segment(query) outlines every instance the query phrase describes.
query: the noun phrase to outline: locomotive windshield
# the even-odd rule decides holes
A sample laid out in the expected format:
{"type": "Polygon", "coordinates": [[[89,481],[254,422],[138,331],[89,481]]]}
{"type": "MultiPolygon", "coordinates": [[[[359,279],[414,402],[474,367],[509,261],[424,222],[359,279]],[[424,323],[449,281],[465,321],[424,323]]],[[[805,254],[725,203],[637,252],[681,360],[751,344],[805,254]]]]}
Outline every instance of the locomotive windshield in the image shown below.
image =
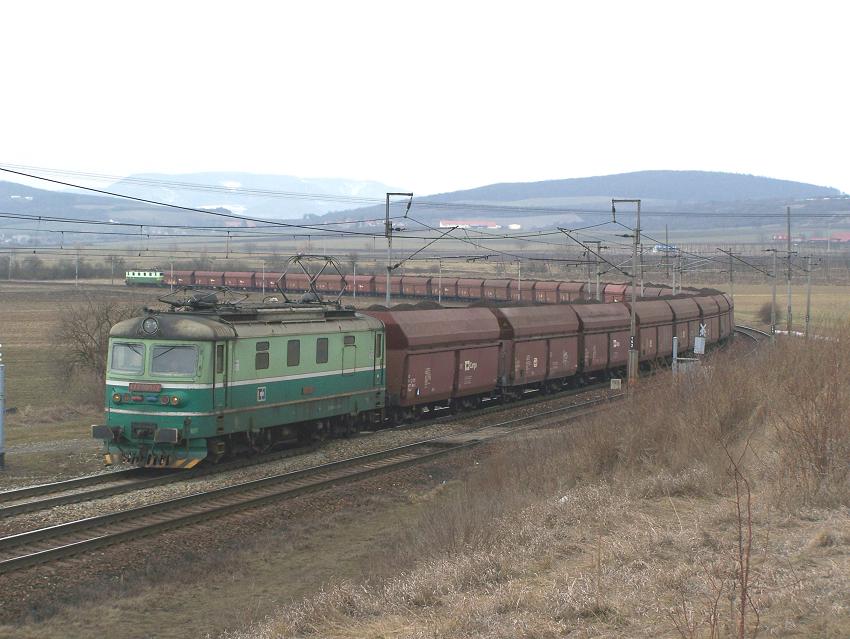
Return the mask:
{"type": "Polygon", "coordinates": [[[144,368],[144,345],[137,343],[115,343],[112,348],[112,353],[111,370],[124,373],[142,373],[144,368]]]}
{"type": "Polygon", "coordinates": [[[195,375],[197,367],[198,357],[197,347],[193,346],[153,346],[151,362],[151,374],[195,375]]]}

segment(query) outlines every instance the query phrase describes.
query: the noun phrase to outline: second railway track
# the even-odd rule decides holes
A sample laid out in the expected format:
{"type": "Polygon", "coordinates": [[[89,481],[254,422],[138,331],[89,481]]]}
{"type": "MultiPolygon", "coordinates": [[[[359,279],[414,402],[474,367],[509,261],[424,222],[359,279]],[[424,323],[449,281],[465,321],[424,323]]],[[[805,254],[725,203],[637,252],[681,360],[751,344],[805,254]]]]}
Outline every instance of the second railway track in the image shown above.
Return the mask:
{"type": "MultiPolygon", "coordinates": [[[[0,492],[0,518],[35,512],[63,505],[99,499],[229,471],[253,465],[270,462],[315,450],[317,446],[302,446],[297,448],[224,462],[214,466],[204,466],[186,471],[156,470],[133,468],[87,476],[0,492]]],[[[600,389],[605,384],[593,384],[582,388],[565,391],[552,395],[536,395],[513,404],[496,404],[458,414],[448,412],[428,418],[423,422],[415,422],[399,427],[407,428],[455,420],[469,420],[485,415],[534,405],[542,402],[566,398],[600,389]]]]}
{"type": "Polygon", "coordinates": [[[553,420],[574,419],[595,411],[612,399],[623,397],[619,395],[609,398],[597,399],[509,420],[463,433],[444,436],[353,458],[215,489],[117,512],[79,520],[0,538],[0,574],[60,559],[96,549],[260,505],[270,501],[289,498],[428,461],[525,428],[544,426],[553,420]]]}

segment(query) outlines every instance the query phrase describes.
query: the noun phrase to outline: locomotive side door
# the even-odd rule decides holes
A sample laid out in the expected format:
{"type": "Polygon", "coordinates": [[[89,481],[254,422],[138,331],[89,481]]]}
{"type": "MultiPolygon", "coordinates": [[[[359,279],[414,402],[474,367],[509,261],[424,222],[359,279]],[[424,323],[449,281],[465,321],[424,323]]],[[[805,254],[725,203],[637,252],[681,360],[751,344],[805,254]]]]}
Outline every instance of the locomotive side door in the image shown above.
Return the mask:
{"type": "Polygon", "coordinates": [[[356,340],[355,335],[344,335],[343,340],[342,363],[342,375],[354,375],[356,364],[356,340]]]}
{"type": "Polygon", "coordinates": [[[376,386],[383,384],[384,354],[384,345],[383,341],[384,335],[381,331],[373,331],[374,343],[373,374],[373,380],[376,386]]]}
{"type": "Polygon", "coordinates": [[[213,368],[213,406],[216,411],[226,408],[227,404],[228,359],[227,346],[227,342],[216,342],[214,347],[213,368]]]}

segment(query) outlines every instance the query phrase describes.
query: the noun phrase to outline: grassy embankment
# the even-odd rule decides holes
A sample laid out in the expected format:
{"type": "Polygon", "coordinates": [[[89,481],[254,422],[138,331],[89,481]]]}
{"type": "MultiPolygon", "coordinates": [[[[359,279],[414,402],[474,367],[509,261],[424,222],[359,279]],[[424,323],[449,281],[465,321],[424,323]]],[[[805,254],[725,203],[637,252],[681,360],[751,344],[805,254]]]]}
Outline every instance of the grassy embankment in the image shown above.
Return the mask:
{"type": "Polygon", "coordinates": [[[499,448],[464,482],[449,483],[434,494],[420,519],[408,526],[409,537],[375,560],[409,567],[389,579],[328,584],[324,592],[277,611],[271,619],[233,637],[554,637],[558,636],[681,637],[773,636],[842,637],[850,635],[850,609],[845,598],[850,584],[850,491],[847,461],[850,450],[850,397],[844,391],[850,381],[850,332],[841,330],[830,340],[783,342],[745,360],[718,355],[710,366],[678,384],[641,393],[614,418],[603,416],[561,432],[539,433],[499,448]]]}

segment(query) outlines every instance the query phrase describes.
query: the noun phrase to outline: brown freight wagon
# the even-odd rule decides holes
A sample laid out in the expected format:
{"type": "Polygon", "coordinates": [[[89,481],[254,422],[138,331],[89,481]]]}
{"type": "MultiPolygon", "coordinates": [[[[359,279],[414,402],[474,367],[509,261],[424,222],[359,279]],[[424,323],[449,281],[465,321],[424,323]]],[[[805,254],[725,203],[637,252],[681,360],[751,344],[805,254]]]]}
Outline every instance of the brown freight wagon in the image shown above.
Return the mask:
{"type": "Polygon", "coordinates": [[[558,290],[559,300],[562,303],[582,300],[587,299],[586,283],[582,282],[561,282],[558,290]]]}
{"type": "MultiPolygon", "coordinates": [[[[643,361],[669,357],[672,353],[672,342],[674,326],[674,316],[670,307],[665,301],[639,301],[635,303],[635,309],[637,336],[637,346],[639,353],[639,359],[643,361]]],[[[630,309],[632,304],[627,301],[626,306],[630,309]]]]}
{"type": "MultiPolygon", "coordinates": [[[[386,275],[377,275],[374,280],[375,292],[376,296],[385,296],[386,292],[386,275]]],[[[390,295],[397,296],[401,294],[401,290],[402,276],[391,276],[390,281],[390,295]]]]}
{"type": "Polygon", "coordinates": [[[674,333],[678,338],[678,347],[680,352],[693,350],[694,344],[694,338],[699,335],[700,315],[700,308],[692,297],[679,297],[674,299],[664,300],[670,307],[674,315],[674,333]]]}
{"type": "Polygon", "coordinates": [[[291,273],[287,273],[284,280],[284,290],[288,292],[304,292],[309,290],[309,275],[302,273],[293,272],[291,273]]]}
{"type": "MultiPolygon", "coordinates": [[[[370,311],[365,313],[382,321],[385,325],[387,352],[386,390],[388,407],[407,409],[429,405],[445,405],[451,401],[457,401],[462,405],[471,405],[483,396],[490,396],[496,387],[500,354],[500,331],[498,321],[491,311],[485,308],[407,311],[370,311]]],[[[409,417],[416,412],[405,410],[409,417]]]]}
{"type": "MultiPolygon", "coordinates": [[[[653,298],[661,296],[664,289],[660,287],[655,287],[645,286],[644,288],[642,297],[646,299],[647,298],[653,298]]],[[[629,301],[628,299],[625,301],[629,301]]]]}
{"type": "Polygon", "coordinates": [[[627,364],[629,347],[630,315],[625,305],[617,303],[609,304],[577,304],[572,306],[581,323],[582,339],[580,349],[582,356],[581,372],[585,373],[622,367],[627,364]]]}
{"type": "MultiPolygon", "coordinates": [[[[277,281],[282,279],[283,273],[277,272],[259,272],[255,274],[255,286],[258,290],[265,291],[266,294],[272,293],[277,291],[277,281]]],[[[281,287],[285,289],[284,282],[280,281],[281,287]]]]}
{"type": "Polygon", "coordinates": [[[165,273],[164,282],[166,285],[185,286],[192,285],[194,272],[192,271],[174,271],[172,275],[171,271],[165,273]]]}
{"type": "Polygon", "coordinates": [[[494,301],[512,301],[512,284],[511,280],[506,280],[488,279],[483,281],[482,292],[482,298],[494,301]]]}
{"type": "Polygon", "coordinates": [[[694,297],[694,300],[700,308],[701,314],[701,324],[705,326],[706,345],[720,340],[720,311],[717,302],[711,297],[705,296],[694,297]]]}
{"type": "Polygon", "coordinates": [[[618,284],[610,283],[605,285],[603,293],[603,301],[606,303],[623,302],[625,298],[624,297],[627,286],[626,284],[618,284]]]}
{"type": "Polygon", "coordinates": [[[224,272],[224,280],[225,286],[240,289],[250,289],[254,288],[255,278],[255,272],[224,272]]]}
{"type": "Polygon", "coordinates": [[[336,273],[332,274],[324,274],[317,277],[315,281],[315,287],[317,291],[328,293],[339,293],[343,288],[345,284],[345,279],[340,275],[336,273]]]}
{"type": "Polygon", "coordinates": [[[539,303],[546,304],[555,304],[559,303],[558,288],[563,282],[542,281],[538,281],[535,286],[534,291],[534,300],[539,303]]]}
{"type": "Polygon", "coordinates": [[[222,286],[223,282],[224,272],[200,271],[194,271],[193,285],[210,286],[222,286]]]}
{"type": "Polygon", "coordinates": [[[401,282],[401,294],[410,297],[427,298],[431,297],[432,278],[421,276],[403,276],[401,282]]]}
{"type": "Polygon", "coordinates": [[[348,285],[347,290],[348,294],[353,294],[355,290],[358,295],[362,295],[369,296],[374,294],[375,279],[376,279],[374,275],[346,275],[345,278],[348,285]]]}
{"type": "Polygon", "coordinates": [[[718,306],[719,310],[719,339],[725,339],[731,335],[734,330],[734,324],[731,309],[731,304],[728,298],[722,294],[712,295],[712,298],[718,306]]]}
{"type": "Polygon", "coordinates": [[[542,386],[548,383],[552,388],[562,385],[565,379],[576,374],[579,362],[579,319],[571,306],[539,306],[533,307],[490,309],[499,319],[503,344],[500,382],[503,387],[526,386],[542,386]]]}
{"type": "Polygon", "coordinates": [[[440,278],[432,278],[432,290],[435,296],[438,296],[442,299],[453,299],[458,297],[458,278],[449,278],[444,277],[440,278]]]}
{"type": "Polygon", "coordinates": [[[459,278],[457,282],[457,296],[461,299],[474,300],[483,299],[482,287],[484,283],[484,279],[477,279],[459,278]]]}
{"type": "Polygon", "coordinates": [[[511,282],[510,293],[514,302],[535,303],[535,295],[534,290],[538,282],[535,280],[515,280],[511,282]]]}

